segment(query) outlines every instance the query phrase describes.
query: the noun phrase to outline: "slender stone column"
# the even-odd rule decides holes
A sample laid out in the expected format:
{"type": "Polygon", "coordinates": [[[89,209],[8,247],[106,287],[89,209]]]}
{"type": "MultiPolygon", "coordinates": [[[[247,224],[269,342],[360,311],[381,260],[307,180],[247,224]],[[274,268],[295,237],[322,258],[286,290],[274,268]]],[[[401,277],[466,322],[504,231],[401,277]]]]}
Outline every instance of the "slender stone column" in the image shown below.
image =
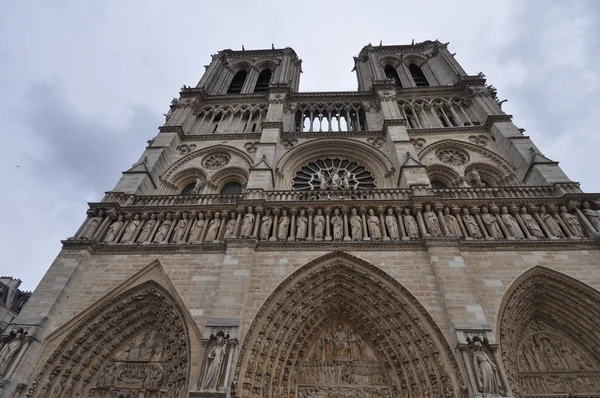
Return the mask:
{"type": "Polygon", "coordinates": [[[400,208],[395,208],[395,211],[401,236],[401,240],[408,240],[411,239],[407,236],[403,222],[402,215],[402,209],[400,208]]]}
{"type": "Polygon", "coordinates": [[[550,207],[548,210],[559,224],[565,233],[565,236],[569,238],[570,239],[577,239],[577,237],[573,236],[573,235],[571,231],[564,222],[562,218],[558,215],[557,209],[554,207],[550,207]]]}
{"type": "Polygon", "coordinates": [[[306,241],[312,241],[313,239],[312,235],[313,225],[313,218],[314,208],[308,208],[307,210],[308,216],[307,235],[306,241]]]}
{"type": "Polygon", "coordinates": [[[474,239],[470,237],[467,232],[462,218],[460,212],[460,208],[454,207],[453,206],[452,211],[452,212],[458,223],[460,228],[463,235],[466,240],[471,240],[474,239]]]}
{"type": "Polygon", "coordinates": [[[128,214],[125,221],[119,230],[119,231],[115,237],[114,241],[111,243],[119,243],[127,228],[132,219],[132,216],[128,214]]]}
{"type": "Polygon", "coordinates": [[[87,212],[87,216],[86,218],[77,231],[74,235],[73,237],[77,239],[78,238],[79,238],[81,234],[85,229],[91,218],[97,217],[96,216],[93,210],[89,209],[87,212]]]}
{"type": "Polygon", "coordinates": [[[156,216],[156,220],[157,220],[153,229],[151,232],[149,237],[145,244],[149,244],[153,243],[153,240],[155,235],[158,230],[158,229],[162,223],[163,214],[160,214],[156,216]]]}
{"type": "MultiPolygon", "coordinates": [[[[193,216],[188,218],[188,223],[186,227],[182,241],[184,243],[188,241],[189,237],[189,233],[191,229],[195,220],[194,221],[195,216],[194,218],[193,216]]],[[[139,229],[141,232],[141,225],[139,229]]]]}
{"type": "Polygon", "coordinates": [[[367,210],[366,208],[360,208],[360,212],[362,221],[363,231],[363,240],[368,241],[372,239],[369,236],[368,230],[366,222],[366,218],[367,210]]]}
{"type": "Polygon", "coordinates": [[[330,219],[331,211],[333,211],[329,208],[325,208],[324,210],[325,216],[325,236],[324,240],[328,241],[332,241],[331,232],[330,219]]]}
{"type": "Polygon", "coordinates": [[[494,206],[491,209],[491,213],[493,214],[497,221],[500,228],[506,239],[510,240],[514,240],[517,238],[512,236],[508,233],[508,232],[504,223],[499,214],[499,210],[498,207],[494,206]]]}
{"type": "Polygon", "coordinates": [[[422,207],[420,206],[414,206],[413,209],[417,217],[417,221],[419,229],[420,232],[422,237],[430,236],[425,227],[425,225],[422,213],[422,207]]]}
{"type": "Polygon", "coordinates": [[[270,241],[277,241],[278,227],[280,210],[279,209],[275,209],[271,212],[273,212],[273,225],[272,234],[269,240],[270,241]]]}
{"type": "Polygon", "coordinates": [[[257,206],[256,213],[254,229],[252,235],[252,236],[254,239],[258,239],[258,232],[260,228],[262,217],[262,208],[258,207],[257,206]]]}
{"type": "Polygon", "coordinates": [[[434,208],[438,217],[441,229],[442,235],[445,236],[449,236],[449,234],[445,219],[442,212],[443,206],[439,204],[438,204],[434,206],[434,208]]]}
{"type": "Polygon", "coordinates": [[[205,243],[205,237],[207,234],[209,225],[212,220],[213,216],[213,212],[211,211],[207,211],[205,218],[206,221],[204,225],[200,236],[199,243],[205,243]]]}
{"type": "Polygon", "coordinates": [[[221,212],[221,222],[219,232],[217,236],[217,240],[222,243],[224,239],[223,238],[225,231],[226,228],[225,227],[227,220],[228,216],[229,216],[228,212],[224,211],[226,212],[221,212]]]}
{"type": "Polygon", "coordinates": [[[482,221],[479,213],[480,211],[479,209],[474,207],[471,211],[472,213],[475,217],[485,240],[489,240],[490,238],[487,229],[482,221]]]}
{"type": "Polygon", "coordinates": [[[290,230],[289,235],[287,239],[289,241],[293,241],[295,240],[296,226],[296,219],[297,209],[294,208],[290,210],[291,215],[290,230]]]}
{"type": "Polygon", "coordinates": [[[498,366],[498,372],[500,376],[505,392],[505,396],[509,397],[513,396],[511,388],[505,371],[499,355],[497,347],[491,347],[492,352],[495,360],[496,366],[498,366]]]}
{"type": "Polygon", "coordinates": [[[90,239],[97,239],[99,240],[105,231],[108,226],[108,225],[112,219],[112,216],[107,215],[102,222],[100,226],[90,239]]]}
{"type": "Polygon", "coordinates": [[[475,384],[475,380],[472,369],[472,361],[466,347],[464,347],[461,351],[465,367],[467,371],[468,379],[470,387],[469,391],[478,391],[477,387],[475,384]]]}
{"type": "Polygon", "coordinates": [[[176,216],[174,221],[172,222],[169,230],[165,238],[164,242],[167,243],[169,242],[174,229],[179,221],[179,216],[176,216]]]}
{"type": "Polygon", "coordinates": [[[234,233],[232,237],[235,238],[239,237],[241,225],[241,223],[244,211],[243,209],[237,209],[237,216],[235,225],[234,229],[234,233]]]}
{"type": "Polygon", "coordinates": [[[344,232],[344,236],[343,240],[346,241],[350,241],[351,239],[349,235],[348,220],[348,209],[346,208],[342,208],[343,220],[344,225],[343,226],[344,232]]]}
{"type": "Polygon", "coordinates": [[[574,206],[575,210],[580,220],[584,233],[588,238],[592,238],[597,234],[596,230],[585,215],[582,213],[578,206],[574,206]]]}
{"type": "Polygon", "coordinates": [[[510,209],[512,212],[513,216],[517,221],[523,231],[527,240],[537,240],[537,237],[531,235],[531,234],[520,216],[519,211],[518,213],[518,208],[513,207],[510,209]]]}
{"type": "Polygon", "coordinates": [[[382,239],[383,240],[390,240],[390,238],[388,237],[386,229],[384,216],[385,210],[382,206],[377,209],[378,212],[380,224],[380,231],[382,239]]]}
{"type": "Polygon", "coordinates": [[[551,235],[547,228],[545,223],[543,221],[539,215],[538,211],[539,210],[531,208],[530,211],[544,233],[549,239],[558,239],[558,237],[555,237],[551,235]]]}

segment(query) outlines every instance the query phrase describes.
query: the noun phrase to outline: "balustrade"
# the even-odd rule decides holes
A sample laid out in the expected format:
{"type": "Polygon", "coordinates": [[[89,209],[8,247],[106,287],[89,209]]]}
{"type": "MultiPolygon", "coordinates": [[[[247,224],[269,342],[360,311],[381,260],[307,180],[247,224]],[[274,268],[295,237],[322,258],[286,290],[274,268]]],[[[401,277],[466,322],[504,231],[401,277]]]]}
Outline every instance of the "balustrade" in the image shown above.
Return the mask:
{"type": "Polygon", "coordinates": [[[344,104],[325,104],[317,103],[315,104],[300,104],[296,112],[294,122],[294,131],[301,132],[332,132],[355,131],[367,131],[365,112],[361,103],[344,104]]]}

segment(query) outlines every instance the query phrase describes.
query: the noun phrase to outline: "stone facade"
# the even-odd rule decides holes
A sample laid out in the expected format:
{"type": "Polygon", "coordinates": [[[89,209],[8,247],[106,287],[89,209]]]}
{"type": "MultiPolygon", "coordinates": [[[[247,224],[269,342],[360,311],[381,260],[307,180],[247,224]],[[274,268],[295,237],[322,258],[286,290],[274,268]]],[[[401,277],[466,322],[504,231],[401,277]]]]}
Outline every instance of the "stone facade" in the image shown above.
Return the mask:
{"type": "Polygon", "coordinates": [[[545,157],[504,112],[483,74],[468,75],[438,40],[402,46],[365,46],[355,58],[358,92],[298,92],[301,61],[292,49],[240,51],[224,50],[215,55],[196,88],[183,86],[180,97],[173,100],[165,121],[140,158],[100,202],[90,203],[85,221],[64,246],[24,309],[5,331],[0,348],[0,391],[7,397],[300,397],[600,397],[600,212],[600,194],[586,194],[560,170],[558,163],[545,157]]]}

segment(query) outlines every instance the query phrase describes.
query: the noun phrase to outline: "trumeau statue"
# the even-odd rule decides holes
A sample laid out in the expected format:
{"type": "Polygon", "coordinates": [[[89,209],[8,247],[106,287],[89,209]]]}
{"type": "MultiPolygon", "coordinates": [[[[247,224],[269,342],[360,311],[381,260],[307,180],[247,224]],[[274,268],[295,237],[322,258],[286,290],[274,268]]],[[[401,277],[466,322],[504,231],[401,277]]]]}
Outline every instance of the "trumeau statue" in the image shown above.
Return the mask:
{"type": "Polygon", "coordinates": [[[168,235],[170,230],[170,228],[173,222],[172,217],[170,213],[167,213],[165,220],[162,223],[157,231],[153,241],[156,243],[160,243],[164,242],[168,239],[168,235]]]}
{"type": "Polygon", "coordinates": [[[462,236],[462,234],[458,221],[454,215],[450,214],[450,210],[447,206],[444,210],[444,219],[450,236],[458,236],[458,237],[462,236]]]}
{"type": "Polygon", "coordinates": [[[373,209],[369,209],[368,211],[367,222],[370,238],[373,240],[380,240],[381,238],[380,223],[379,219],[374,213],[373,209]]]}
{"type": "Polygon", "coordinates": [[[317,240],[323,239],[325,220],[321,209],[318,209],[316,214],[313,219],[314,231],[314,238],[317,240]]]}
{"type": "Polygon", "coordinates": [[[296,220],[296,239],[299,240],[305,240],[307,235],[307,227],[308,223],[307,218],[305,214],[306,213],[304,209],[301,209],[298,216],[296,220]]]}
{"type": "Polygon", "coordinates": [[[138,243],[142,243],[147,242],[150,238],[151,234],[153,231],[156,224],[156,216],[153,212],[150,216],[150,220],[149,218],[144,225],[140,234],[137,241],[138,243]]]}
{"type": "Polygon", "coordinates": [[[350,219],[349,221],[351,229],[351,234],[352,240],[362,240],[363,236],[362,227],[362,221],[361,217],[357,214],[357,212],[356,208],[352,208],[351,213],[350,219]]]}
{"type": "Polygon", "coordinates": [[[134,235],[138,228],[141,223],[139,214],[135,214],[133,219],[130,222],[126,228],[122,238],[121,239],[121,243],[129,243],[133,241],[134,235]]]}
{"type": "Polygon", "coordinates": [[[252,231],[254,223],[255,217],[255,216],[253,212],[253,208],[250,206],[248,206],[247,211],[243,219],[242,226],[240,232],[240,237],[245,238],[252,236],[252,231]]]}
{"type": "Polygon", "coordinates": [[[223,236],[224,239],[233,238],[234,236],[234,231],[236,223],[236,217],[235,212],[231,212],[230,215],[229,219],[225,227],[225,230],[223,236]]]}
{"type": "Polygon", "coordinates": [[[493,239],[503,239],[504,237],[501,229],[498,224],[497,218],[493,216],[495,215],[490,214],[487,207],[483,205],[482,210],[481,218],[488,232],[489,236],[493,239]]]}
{"type": "Polygon", "coordinates": [[[13,360],[20,350],[23,344],[24,336],[24,332],[22,328],[18,328],[10,340],[4,345],[0,351],[0,379],[2,379],[6,374],[13,360]]]}
{"type": "Polygon", "coordinates": [[[546,208],[542,205],[540,208],[540,215],[539,213],[541,219],[544,223],[551,237],[562,238],[565,236],[559,224],[551,215],[546,212],[546,208]]]}
{"type": "Polygon", "coordinates": [[[419,235],[417,223],[414,218],[410,213],[410,209],[408,208],[404,208],[403,211],[403,220],[406,230],[407,235],[411,239],[419,239],[419,235]]]}
{"type": "Polygon", "coordinates": [[[331,219],[332,228],[333,236],[333,240],[334,240],[338,241],[343,239],[343,233],[344,235],[343,226],[343,219],[340,215],[339,212],[340,213],[339,209],[335,209],[334,214],[331,219]]]}
{"type": "Polygon", "coordinates": [[[268,240],[271,229],[272,224],[273,222],[273,218],[271,214],[270,213],[270,209],[266,209],[261,221],[260,234],[260,239],[263,240],[268,240]]]}
{"type": "Polygon", "coordinates": [[[545,236],[539,225],[532,215],[527,213],[526,207],[521,207],[521,218],[523,222],[533,237],[543,239],[545,236]]]}
{"type": "Polygon", "coordinates": [[[287,210],[284,209],[279,220],[277,235],[277,239],[281,241],[285,241],[287,239],[289,230],[290,220],[289,216],[287,214],[287,210]]]}
{"type": "Polygon", "coordinates": [[[220,228],[221,222],[220,213],[215,211],[214,218],[209,222],[206,235],[205,240],[206,243],[210,243],[216,241],[218,238],[218,233],[220,228]]]}
{"type": "Polygon", "coordinates": [[[470,215],[468,209],[464,208],[463,211],[463,220],[465,224],[465,228],[472,239],[482,239],[483,235],[481,230],[474,216],[470,215]]]}
{"type": "Polygon", "coordinates": [[[481,342],[477,341],[474,344],[474,350],[472,354],[473,360],[473,367],[475,371],[475,375],[479,392],[486,394],[493,394],[500,395],[500,383],[496,366],[488,356],[485,351],[483,351],[481,342]]]}
{"type": "Polygon", "coordinates": [[[399,230],[398,225],[396,218],[393,213],[393,210],[394,209],[390,208],[387,210],[387,214],[385,218],[385,222],[387,229],[388,235],[391,240],[399,240],[400,238],[399,230]]]}
{"type": "Polygon", "coordinates": [[[568,212],[566,206],[561,206],[560,209],[562,218],[569,229],[572,235],[579,238],[583,238],[584,236],[583,230],[577,216],[574,215],[568,212]]]}
{"type": "Polygon", "coordinates": [[[442,234],[440,226],[439,221],[436,214],[432,210],[430,205],[426,203],[425,207],[425,211],[423,215],[424,217],[428,232],[433,236],[441,236],[442,234]]]}
{"type": "Polygon", "coordinates": [[[582,204],[582,210],[581,208],[582,213],[586,216],[590,223],[596,230],[600,232],[600,214],[598,211],[591,209],[589,204],[586,200],[582,204]]]}
{"type": "Polygon", "coordinates": [[[520,226],[514,217],[508,212],[508,208],[506,206],[502,206],[501,213],[500,217],[504,224],[510,237],[517,239],[524,239],[525,237],[522,230],[521,230],[520,226]]]}
{"type": "Polygon", "coordinates": [[[123,221],[123,216],[124,215],[120,214],[117,220],[113,222],[109,228],[105,237],[104,242],[105,242],[109,243],[114,241],[122,226],[124,222],[123,221]]]}
{"type": "Polygon", "coordinates": [[[208,365],[202,382],[202,389],[207,390],[217,390],[219,386],[218,384],[225,362],[226,345],[226,340],[223,330],[216,333],[216,340],[214,343],[207,356],[208,365]]]}

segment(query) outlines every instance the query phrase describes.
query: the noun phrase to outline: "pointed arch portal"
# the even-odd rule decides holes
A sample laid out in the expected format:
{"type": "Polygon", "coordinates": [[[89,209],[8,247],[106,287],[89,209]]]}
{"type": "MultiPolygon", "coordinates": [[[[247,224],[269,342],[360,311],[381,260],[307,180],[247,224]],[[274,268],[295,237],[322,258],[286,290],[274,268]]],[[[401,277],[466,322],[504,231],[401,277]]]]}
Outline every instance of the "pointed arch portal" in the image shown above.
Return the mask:
{"type": "Polygon", "coordinates": [[[267,299],[256,316],[244,340],[235,371],[236,397],[287,397],[310,398],[333,397],[460,397],[461,377],[452,351],[432,318],[416,298],[395,280],[377,267],[345,253],[336,252],[308,263],[288,277],[267,299]]]}
{"type": "Polygon", "coordinates": [[[500,347],[505,369],[513,390],[521,397],[600,397],[600,293],[592,288],[570,277],[543,267],[535,267],[516,280],[506,294],[499,312],[500,347]]]}

